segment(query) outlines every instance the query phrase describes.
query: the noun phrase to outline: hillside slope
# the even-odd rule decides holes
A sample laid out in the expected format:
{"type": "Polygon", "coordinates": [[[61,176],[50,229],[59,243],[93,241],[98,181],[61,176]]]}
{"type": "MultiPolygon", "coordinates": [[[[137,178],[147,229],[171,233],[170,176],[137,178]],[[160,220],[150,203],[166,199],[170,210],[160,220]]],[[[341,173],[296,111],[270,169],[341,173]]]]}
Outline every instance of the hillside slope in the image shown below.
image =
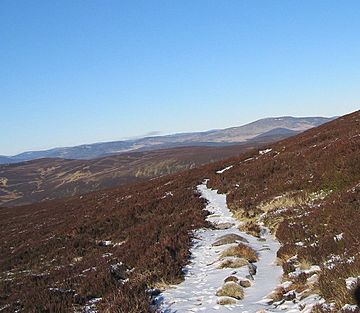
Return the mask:
{"type": "Polygon", "coordinates": [[[223,167],[232,165],[232,168],[219,175],[211,175],[208,185],[227,193],[228,205],[237,216],[246,222],[250,231],[254,232],[257,228],[256,224],[263,223],[270,228],[282,245],[278,253],[284,272],[284,280],[291,282],[292,288],[279,290],[285,300],[287,292],[294,291],[297,297],[304,297],[304,294],[319,294],[325,302],[314,307],[313,312],[358,312],[357,308],[344,305],[353,303],[352,291],[356,286],[360,277],[359,232],[360,215],[358,211],[360,207],[360,112],[359,111],[317,128],[308,131],[293,138],[276,143],[257,153],[249,153],[238,159],[222,163],[223,167]],[[318,268],[316,275],[310,271],[306,272],[311,268],[318,268]]]}
{"type": "Polygon", "coordinates": [[[31,312],[48,311],[55,312],[71,312],[93,306],[102,312],[148,312],[152,294],[156,294],[153,288],[180,281],[184,274],[183,269],[188,260],[193,230],[213,226],[206,220],[205,201],[200,198],[196,188],[205,178],[210,179],[206,185],[227,194],[227,204],[243,225],[242,230],[258,236],[258,223],[267,225],[282,245],[278,253],[287,284],[277,289],[271,296],[275,305],[290,303],[298,306],[297,313],[303,309],[301,301],[314,300],[312,295],[317,294],[320,300],[314,304],[312,312],[357,312],[357,308],[352,306],[352,291],[360,274],[360,259],[358,246],[360,215],[357,211],[360,207],[360,111],[351,114],[291,138],[247,152],[238,157],[209,164],[199,168],[113,189],[72,198],[20,207],[0,209],[0,273],[0,304],[4,312],[22,311],[31,312]]]}
{"type": "Polygon", "coordinates": [[[58,199],[113,187],[131,182],[142,181],[155,177],[193,168],[204,164],[233,156],[237,156],[243,152],[247,151],[266,142],[271,142],[278,138],[276,134],[265,138],[261,138],[256,141],[238,145],[232,145],[224,147],[188,147],[139,152],[125,153],[92,160],[43,159],[7,165],[0,165],[0,205],[12,206],[28,204],[46,200],[58,199]]]}

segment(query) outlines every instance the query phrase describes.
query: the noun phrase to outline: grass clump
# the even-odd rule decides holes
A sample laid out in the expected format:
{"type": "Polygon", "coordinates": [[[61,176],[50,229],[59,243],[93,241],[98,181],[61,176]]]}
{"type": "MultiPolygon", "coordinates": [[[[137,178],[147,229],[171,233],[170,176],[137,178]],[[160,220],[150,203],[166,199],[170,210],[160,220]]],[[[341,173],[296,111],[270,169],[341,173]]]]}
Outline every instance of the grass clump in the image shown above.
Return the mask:
{"type": "Polygon", "coordinates": [[[258,256],[255,250],[250,247],[249,246],[242,243],[241,243],[236,246],[230,247],[225,250],[221,253],[221,257],[223,258],[228,257],[234,257],[243,258],[252,263],[258,261],[258,256]]]}
{"type": "Polygon", "coordinates": [[[239,268],[247,265],[250,263],[244,258],[230,258],[221,262],[218,268],[239,268]]]}
{"type": "Polygon", "coordinates": [[[216,292],[216,296],[220,296],[229,297],[240,300],[244,298],[244,294],[243,289],[240,285],[234,282],[227,282],[216,292]]]}
{"type": "Polygon", "coordinates": [[[301,259],[299,262],[298,266],[302,271],[309,270],[313,264],[309,260],[305,259],[301,259]]]}
{"type": "Polygon", "coordinates": [[[245,222],[239,226],[239,230],[251,235],[255,237],[260,237],[261,232],[261,228],[256,222],[252,221],[247,221],[249,222],[245,222]]]}
{"type": "Polygon", "coordinates": [[[235,276],[231,275],[232,276],[227,276],[229,277],[225,278],[224,282],[226,283],[227,282],[238,282],[239,280],[239,278],[235,276]]]}
{"type": "Polygon", "coordinates": [[[267,202],[262,203],[257,207],[260,209],[264,212],[270,212],[275,211],[279,209],[286,209],[295,207],[305,203],[309,200],[309,196],[310,195],[303,193],[295,195],[293,194],[286,194],[282,196],[276,197],[273,199],[267,202]]]}
{"type": "Polygon", "coordinates": [[[282,287],[278,287],[271,293],[270,298],[275,302],[281,301],[283,298],[285,293],[285,289],[282,287]]]}

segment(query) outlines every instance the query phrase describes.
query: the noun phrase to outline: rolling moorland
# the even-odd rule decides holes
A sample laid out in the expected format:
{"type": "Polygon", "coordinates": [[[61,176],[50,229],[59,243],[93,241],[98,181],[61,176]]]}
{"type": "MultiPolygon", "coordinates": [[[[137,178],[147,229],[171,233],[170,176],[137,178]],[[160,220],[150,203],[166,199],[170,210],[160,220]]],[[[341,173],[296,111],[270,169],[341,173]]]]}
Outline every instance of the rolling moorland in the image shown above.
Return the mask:
{"type": "Polygon", "coordinates": [[[263,144],[273,142],[284,136],[275,134],[262,137],[248,143],[218,147],[187,147],[138,152],[124,153],[92,160],[42,159],[7,165],[0,165],[0,206],[9,206],[20,205],[84,194],[84,193],[113,187],[128,183],[146,180],[163,175],[171,174],[182,170],[191,169],[195,167],[222,159],[238,155],[263,144]]]}
{"type": "MultiPolygon", "coordinates": [[[[53,156],[60,151],[68,151],[59,149],[40,152],[26,153],[13,157],[10,164],[0,165],[0,206],[6,206],[23,205],[42,201],[62,198],[113,187],[126,183],[144,180],[162,175],[170,174],[181,170],[190,169],[200,165],[237,155],[252,148],[292,136],[303,130],[313,127],[332,119],[326,118],[301,118],[284,117],[280,118],[269,118],[261,120],[239,127],[211,132],[182,134],[166,137],[156,137],[157,142],[164,140],[163,144],[148,146],[146,151],[120,153],[100,158],[87,160],[79,159],[43,158],[17,163],[11,163],[21,158],[25,157],[53,156]],[[168,140],[177,137],[185,137],[188,141],[182,139],[180,144],[204,144],[200,146],[189,146],[151,150],[160,146],[171,146],[170,141],[165,144],[164,138],[168,140]],[[220,139],[224,141],[220,146],[201,142],[204,135],[209,136],[213,135],[206,140],[220,139]],[[245,140],[245,142],[236,144],[232,143],[235,137],[238,141],[245,140]]],[[[117,143],[104,143],[100,144],[88,145],[84,151],[83,146],[71,148],[73,152],[60,153],[69,156],[79,157],[78,148],[82,151],[84,157],[91,157],[96,149],[95,155],[107,154],[107,149],[117,143]]],[[[139,139],[153,143],[151,138],[139,139]]],[[[176,141],[172,144],[176,146],[176,141]]]]}
{"type": "Polygon", "coordinates": [[[239,156],[205,165],[201,167],[119,187],[64,199],[0,209],[1,254],[0,267],[0,305],[2,312],[82,312],[95,303],[99,312],[150,312],[152,296],[157,288],[180,282],[183,277],[183,268],[189,261],[189,251],[195,229],[214,226],[206,220],[206,201],[198,195],[197,186],[207,179],[207,186],[225,194],[227,203],[236,218],[240,220],[244,231],[259,237],[260,225],[266,225],[282,246],[277,252],[278,260],[283,270],[283,279],[291,283],[275,289],[271,296],[274,304],[286,301],[299,302],[316,294],[322,299],[312,305],[312,312],[360,312],[353,306],[352,291],[357,284],[360,273],[359,239],[360,207],[360,110],[287,139],[245,152],[239,156]]]}
{"type": "Polygon", "coordinates": [[[320,125],[326,122],[330,121],[335,118],[313,117],[304,117],[300,118],[292,117],[278,117],[276,118],[266,118],[241,126],[224,129],[199,132],[182,133],[163,136],[157,136],[128,140],[88,144],[73,147],[55,148],[49,150],[24,152],[14,156],[0,156],[0,164],[16,163],[26,161],[42,158],[86,159],[92,159],[132,151],[144,151],[187,146],[222,146],[230,144],[243,143],[250,141],[257,141],[258,138],[269,136],[273,137],[278,136],[284,138],[320,125]]]}

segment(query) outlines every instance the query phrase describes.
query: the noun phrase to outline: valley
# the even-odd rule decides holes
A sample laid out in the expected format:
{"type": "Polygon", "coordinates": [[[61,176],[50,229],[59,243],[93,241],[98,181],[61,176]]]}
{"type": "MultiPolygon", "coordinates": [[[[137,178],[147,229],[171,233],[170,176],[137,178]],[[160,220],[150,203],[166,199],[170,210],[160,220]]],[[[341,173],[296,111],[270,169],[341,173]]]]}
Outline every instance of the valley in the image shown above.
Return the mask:
{"type": "Polygon", "coordinates": [[[0,165],[0,206],[10,206],[21,205],[73,196],[126,184],[149,180],[156,177],[190,169],[226,158],[235,156],[268,142],[274,142],[278,137],[268,136],[260,140],[243,144],[231,145],[223,147],[188,147],[165,149],[149,151],[124,153],[92,160],[75,160],[48,158],[7,165],[0,165]]]}
{"type": "Polygon", "coordinates": [[[0,69],[0,313],[360,313],[360,40],[360,1],[248,1],[171,1],[95,0],[87,1],[5,0],[0,3],[0,69]]]}
{"type": "Polygon", "coordinates": [[[359,312],[352,297],[360,275],[360,260],[358,248],[358,233],[360,198],[360,112],[358,111],[316,128],[308,130],[296,136],[250,149],[238,155],[191,169],[117,187],[62,199],[0,209],[0,273],[0,304],[3,312],[23,311],[30,312],[48,311],[59,312],[86,311],[136,313],[160,309],[157,305],[162,296],[163,311],[172,312],[172,307],[181,312],[188,309],[192,312],[201,311],[202,304],[208,310],[241,310],[249,312],[306,312],[311,313],[359,312]],[[249,242],[248,257],[231,270],[227,267],[235,261],[225,250],[234,247],[213,248],[212,244],[224,233],[240,235],[249,242]],[[232,295],[221,290],[228,275],[239,276],[231,279],[245,280],[250,264],[256,265],[258,272],[241,289],[245,297],[232,295]],[[230,222],[224,230],[214,229],[214,223],[230,222]],[[218,301],[220,297],[230,297],[230,303],[218,301]],[[217,261],[226,262],[222,269],[217,269],[217,261]]]}

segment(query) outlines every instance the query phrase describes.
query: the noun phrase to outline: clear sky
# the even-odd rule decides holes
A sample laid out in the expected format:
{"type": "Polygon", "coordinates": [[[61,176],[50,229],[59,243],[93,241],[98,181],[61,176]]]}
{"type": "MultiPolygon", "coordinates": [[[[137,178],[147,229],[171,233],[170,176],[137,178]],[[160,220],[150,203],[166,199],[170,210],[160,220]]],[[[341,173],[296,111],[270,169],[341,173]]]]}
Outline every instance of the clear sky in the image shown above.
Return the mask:
{"type": "Polygon", "coordinates": [[[360,99],[360,1],[233,0],[172,0],[113,0],[69,0],[53,1],[1,0],[0,5],[0,154],[8,155],[30,150],[114,140],[143,135],[156,131],[163,133],[214,129],[240,125],[262,117],[288,115],[299,116],[327,116],[340,115],[359,109],[360,99]]]}

